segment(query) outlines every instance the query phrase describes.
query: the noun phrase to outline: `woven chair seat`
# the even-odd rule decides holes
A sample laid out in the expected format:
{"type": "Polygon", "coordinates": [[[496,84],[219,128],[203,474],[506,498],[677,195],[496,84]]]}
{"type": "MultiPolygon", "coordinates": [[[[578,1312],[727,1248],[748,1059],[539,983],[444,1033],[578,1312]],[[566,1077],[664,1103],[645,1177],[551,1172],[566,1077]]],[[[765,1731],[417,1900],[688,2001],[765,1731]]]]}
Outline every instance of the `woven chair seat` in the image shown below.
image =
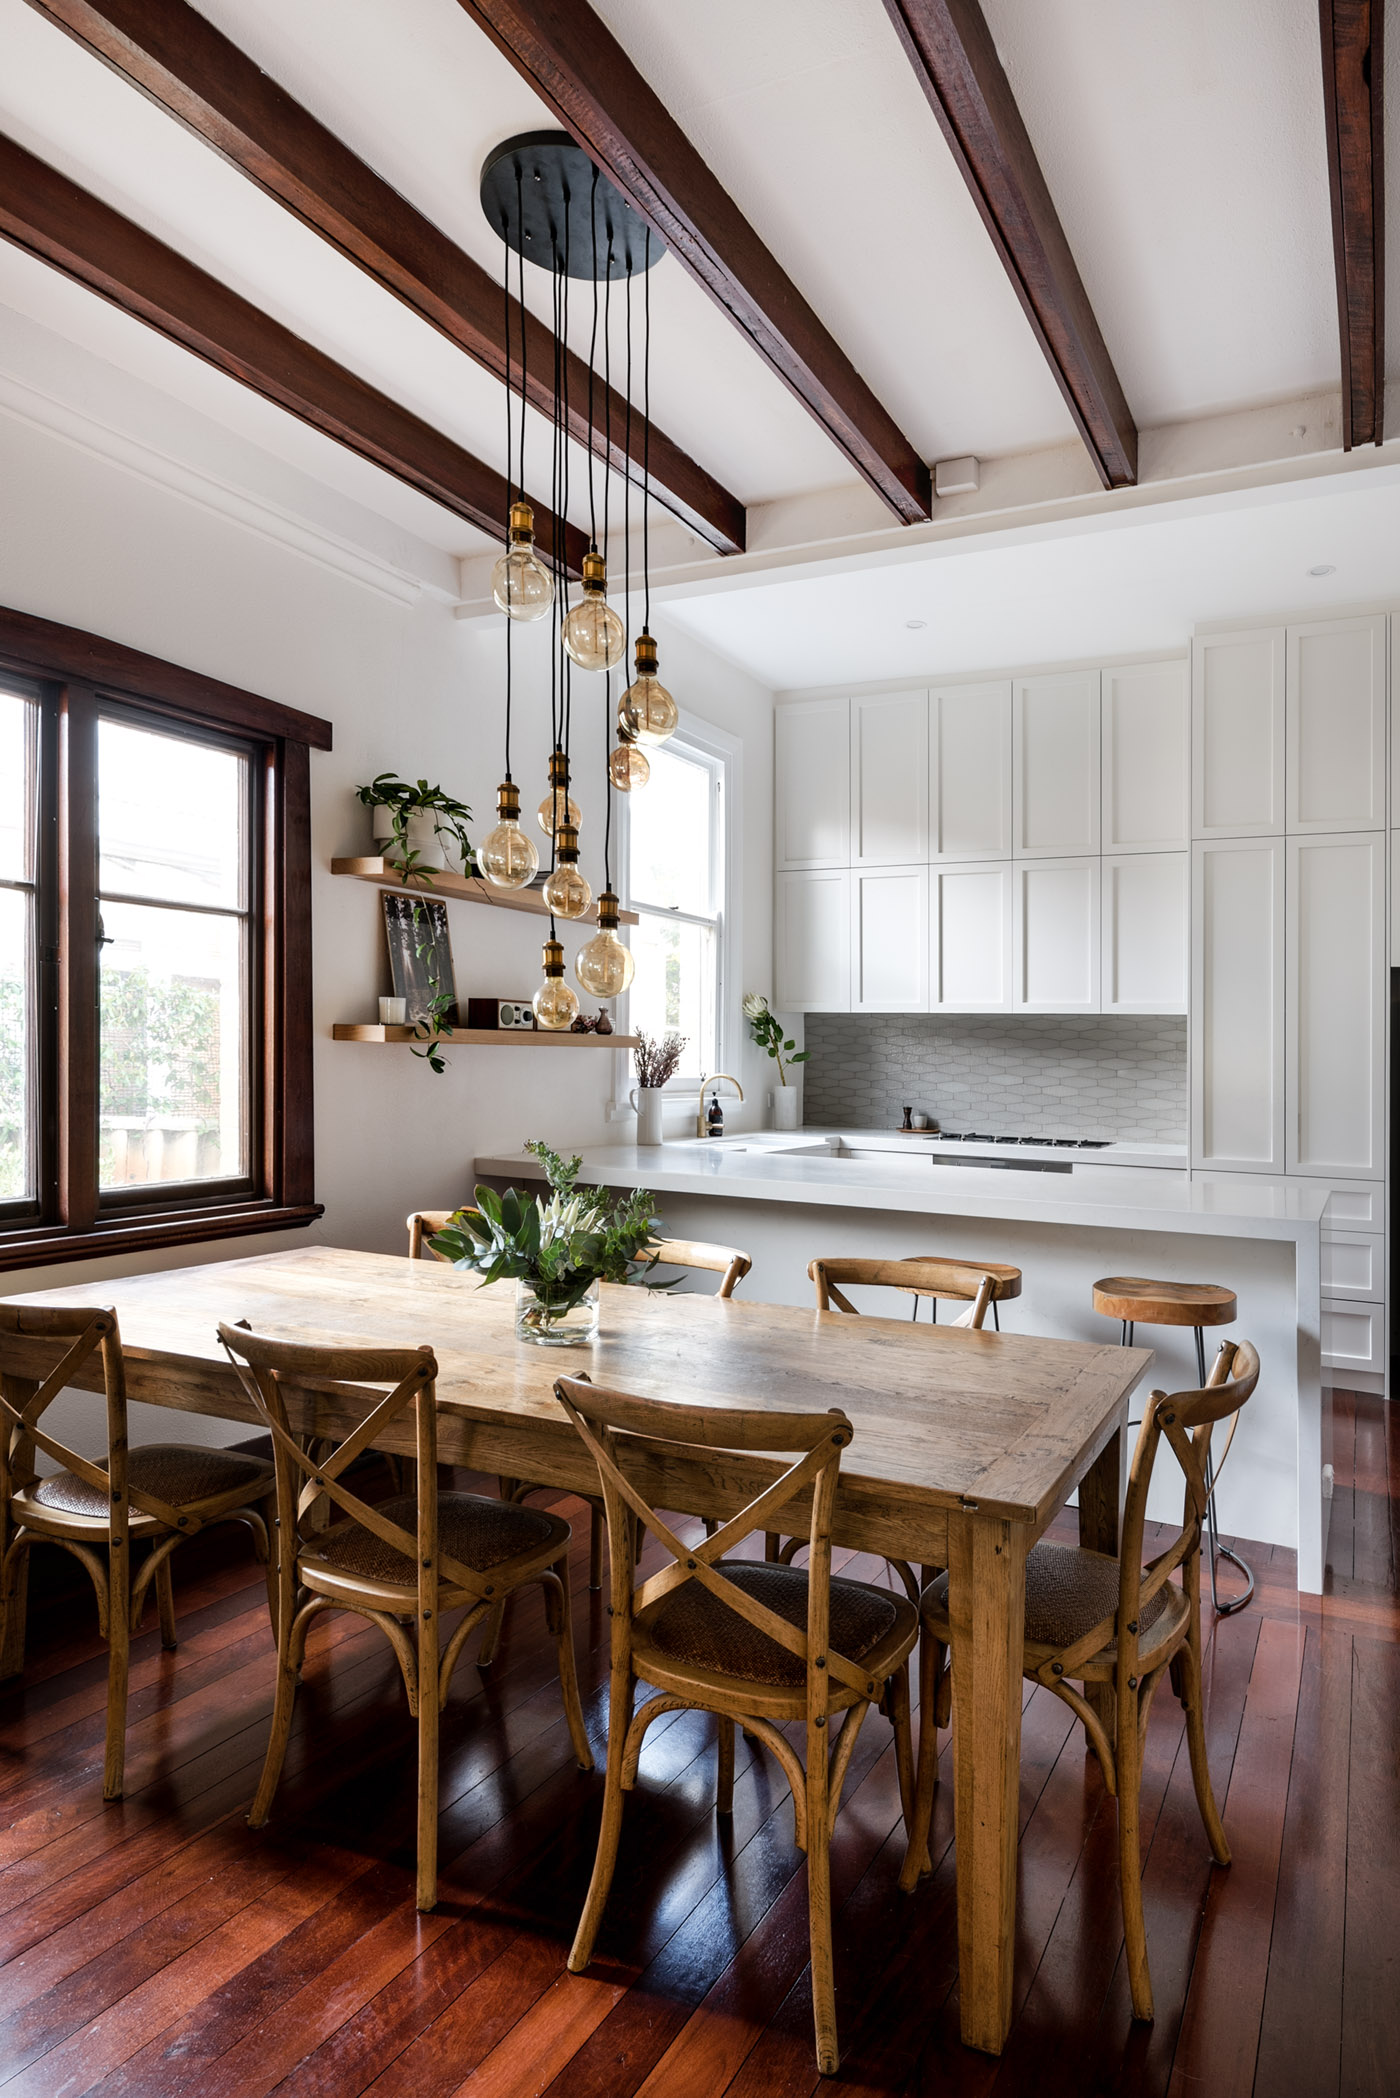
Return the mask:
{"type": "MultiPolygon", "coordinates": [[[[639,1615],[636,1628],[646,1644],[669,1659],[750,1682],[797,1689],[806,1683],[806,1664],[692,1579],[639,1615]]],[[[893,1628],[898,1611],[894,1599],[884,1591],[853,1580],[831,1579],[829,1642],[835,1651],[856,1662],[871,1652],[893,1628]]],[[[800,1631],[806,1631],[808,1612],[807,1570],[755,1561],[720,1561],[714,1571],[800,1631]]]]}
{"type": "MultiPolygon", "coordinates": [[[[1040,1542],[1027,1555],[1025,1589],[1025,1635],[1027,1643],[1060,1649],[1069,1648],[1101,1622],[1115,1617],[1119,1596],[1119,1559],[1072,1545],[1040,1542]]],[[[939,1576],[924,1593],[923,1612],[924,1624],[946,1641],[948,1630],[948,1574],[939,1576]]],[[[1140,1636],[1144,1645],[1151,1646],[1150,1632],[1182,1592],[1168,1583],[1143,1605],[1140,1636]]],[[[1111,1627],[1107,1650],[1114,1644],[1111,1627]]]]}
{"type": "MultiPolygon", "coordinates": [[[[554,1542],[565,1549],[570,1533],[567,1525],[543,1511],[483,1496],[447,1492],[438,1496],[438,1528],[440,1549],[477,1573],[485,1572],[524,1553],[554,1542]]],[[[344,1573],[377,1583],[417,1588],[416,1562],[356,1522],[344,1521],[303,1547],[303,1559],[320,1560],[344,1573]]],[[[417,1522],[417,1500],[407,1494],[381,1502],[378,1513],[415,1535],[417,1522]]]]}
{"type": "MultiPolygon", "coordinates": [[[[129,1450],[128,1479],[131,1488],[180,1507],[236,1491],[245,1491],[250,1499],[261,1499],[272,1491],[273,1473],[271,1465],[247,1454],[207,1447],[168,1445],[139,1445],[129,1450]]],[[[38,1481],[29,1496],[33,1503],[69,1515],[106,1519],[111,1509],[106,1493],[70,1472],[62,1471],[38,1481]]]]}

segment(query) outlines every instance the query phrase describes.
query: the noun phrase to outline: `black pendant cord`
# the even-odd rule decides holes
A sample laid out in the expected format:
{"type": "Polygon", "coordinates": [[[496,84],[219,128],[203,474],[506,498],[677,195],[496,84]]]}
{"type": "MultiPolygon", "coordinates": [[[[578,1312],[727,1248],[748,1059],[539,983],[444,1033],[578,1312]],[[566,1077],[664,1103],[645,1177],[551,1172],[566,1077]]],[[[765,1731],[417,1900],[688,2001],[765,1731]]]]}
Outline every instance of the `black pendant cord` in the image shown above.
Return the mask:
{"type": "MultiPolygon", "coordinates": [[[[564,268],[562,294],[561,406],[560,423],[561,493],[560,520],[568,516],[570,499],[571,462],[568,436],[570,403],[568,354],[571,244],[571,220],[566,217],[564,240],[564,268]]],[[[561,698],[562,746],[567,764],[571,746],[572,683],[572,659],[564,649],[562,663],[563,686],[561,698]]],[[[568,613],[566,576],[566,618],[568,613]]]]}
{"type": "Polygon", "coordinates": [[[650,378],[651,323],[650,316],[650,271],[651,231],[648,225],[645,237],[643,380],[643,504],[644,632],[649,635],[650,593],[649,537],[649,445],[651,421],[650,378]]]}
{"type": "MultiPolygon", "coordinates": [[[[520,316],[520,345],[519,364],[520,386],[520,433],[518,454],[521,494],[524,498],[526,478],[525,466],[527,399],[527,317],[524,293],[524,244],[522,239],[518,247],[517,265],[518,301],[520,316]]],[[[523,171],[517,161],[516,170],[516,225],[519,230],[523,223],[523,171]]],[[[507,252],[507,273],[509,269],[509,251],[507,252]]]]}
{"type": "MultiPolygon", "coordinates": [[[[551,281],[554,363],[551,403],[551,499],[556,519],[560,517],[559,500],[560,474],[559,450],[560,386],[560,265],[556,254],[551,281]]],[[[559,632],[562,615],[563,591],[559,542],[562,536],[557,530],[549,559],[555,580],[554,602],[551,612],[550,658],[551,747],[557,748],[559,743],[559,632]]]]}
{"type": "MultiPolygon", "coordinates": [[[[508,519],[513,500],[512,463],[511,347],[510,250],[506,236],[507,228],[503,219],[502,236],[505,247],[504,300],[506,408],[506,494],[508,519]]],[[[504,777],[508,784],[511,780],[512,676],[512,647],[514,619],[508,615],[506,627],[505,678],[505,732],[504,777]]],[[[507,553],[511,545],[508,522],[507,553]]],[[[522,424],[522,481],[523,485],[523,428],[522,424]]],[[[511,596],[511,585],[507,582],[507,597],[511,596]]],[[[523,352],[523,313],[522,309],[522,356],[523,352]]]]}
{"type": "Polygon", "coordinates": [[[597,546],[594,439],[595,423],[594,385],[599,311],[598,284],[598,245],[597,200],[599,171],[595,164],[593,169],[590,196],[590,213],[592,252],[592,314],[588,368],[588,416],[589,420],[588,475],[590,542],[593,547],[597,546]]]}
{"type": "Polygon", "coordinates": [[[630,540],[631,497],[632,371],[633,359],[632,268],[629,258],[626,280],[625,315],[625,388],[626,398],[624,446],[628,464],[624,513],[624,669],[625,673],[631,661],[631,631],[632,595],[630,540]]]}
{"type": "MultiPolygon", "coordinates": [[[[603,487],[603,525],[605,554],[609,545],[611,469],[611,291],[613,261],[613,240],[609,235],[604,301],[604,371],[605,471],[603,487]]],[[[604,778],[605,810],[604,857],[605,890],[611,891],[611,835],[613,800],[609,761],[612,716],[612,670],[610,666],[605,671],[604,750],[605,767],[604,778]]]]}

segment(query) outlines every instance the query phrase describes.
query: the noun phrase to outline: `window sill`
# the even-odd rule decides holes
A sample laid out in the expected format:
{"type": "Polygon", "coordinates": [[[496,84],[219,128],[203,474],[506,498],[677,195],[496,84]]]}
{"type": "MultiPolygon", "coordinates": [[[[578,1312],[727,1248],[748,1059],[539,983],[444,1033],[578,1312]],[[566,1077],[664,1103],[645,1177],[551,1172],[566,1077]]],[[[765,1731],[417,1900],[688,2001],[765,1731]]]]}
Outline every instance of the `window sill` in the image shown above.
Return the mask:
{"type": "Polygon", "coordinates": [[[308,1226],[323,1214],[322,1204],[283,1206],[261,1203],[211,1210],[170,1213],[141,1220],[123,1215],[79,1231],[40,1225],[0,1231],[0,1272],[245,1236],[263,1232],[308,1226]]]}

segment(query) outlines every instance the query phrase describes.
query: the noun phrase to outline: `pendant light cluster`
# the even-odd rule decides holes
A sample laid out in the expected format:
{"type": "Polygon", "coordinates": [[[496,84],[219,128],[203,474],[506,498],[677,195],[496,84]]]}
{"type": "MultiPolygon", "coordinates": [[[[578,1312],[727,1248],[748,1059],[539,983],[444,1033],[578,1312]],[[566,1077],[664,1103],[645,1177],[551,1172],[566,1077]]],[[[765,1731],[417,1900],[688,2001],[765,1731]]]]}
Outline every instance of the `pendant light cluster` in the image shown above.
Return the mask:
{"type": "MultiPolygon", "coordinates": [[[[552,738],[548,788],[536,814],[551,860],[542,891],[552,919],[582,920],[590,910],[593,892],[579,865],[580,809],[570,793],[574,671],[605,679],[605,783],[604,888],[598,899],[598,930],[575,958],[575,978],[588,997],[605,1000],[621,995],[633,978],[634,958],[618,936],[619,903],[611,881],[611,794],[645,787],[651,773],[645,746],[663,743],[678,725],[677,703],[657,678],[657,647],[649,629],[649,474],[650,268],[666,250],[567,134],[550,132],[511,139],[489,156],[480,183],[484,211],[505,245],[507,449],[508,545],[492,573],[493,598],[506,618],[505,762],[496,825],[477,850],[484,878],[502,888],[522,888],[536,879],[541,851],[520,823],[520,790],[511,777],[512,635],[515,624],[551,621],[550,694],[552,738]],[[628,637],[624,620],[608,601],[605,551],[608,543],[610,472],[604,468],[600,519],[592,450],[588,458],[590,545],[573,599],[562,544],[543,552],[535,545],[533,508],[523,495],[527,381],[524,324],[524,262],[528,259],[550,273],[553,342],[551,500],[554,517],[567,516],[570,494],[568,329],[571,279],[591,281],[592,325],[587,370],[591,428],[601,304],[606,455],[611,458],[611,292],[614,279],[625,283],[626,455],[631,454],[632,279],[639,274],[645,287],[643,334],[643,534],[644,624],[635,644],[635,676],[613,708],[612,673],[626,660],[628,637]],[[512,363],[511,257],[516,257],[521,324],[518,362],[512,363]]],[[[578,997],[564,978],[563,949],[552,921],[533,1009],[541,1028],[567,1030],[578,1015],[578,997]]],[[[624,567],[630,575],[630,520],[624,512],[624,567]]]]}

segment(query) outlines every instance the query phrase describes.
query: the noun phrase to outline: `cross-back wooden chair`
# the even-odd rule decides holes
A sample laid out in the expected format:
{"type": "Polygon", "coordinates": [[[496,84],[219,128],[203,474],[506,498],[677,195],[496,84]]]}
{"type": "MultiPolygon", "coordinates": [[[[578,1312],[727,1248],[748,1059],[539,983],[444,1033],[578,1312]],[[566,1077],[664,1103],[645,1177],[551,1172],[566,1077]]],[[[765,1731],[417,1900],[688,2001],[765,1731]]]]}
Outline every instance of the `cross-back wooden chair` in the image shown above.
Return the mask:
{"type": "Polygon", "coordinates": [[[454,1213],[448,1209],[410,1212],[406,1220],[409,1242],[408,1256],[412,1261],[422,1258],[425,1253],[437,1261],[446,1261],[446,1256],[436,1251],[432,1245],[433,1238],[447,1227],[454,1213]]]}
{"type": "Polygon", "coordinates": [[[719,1724],[718,1811],[732,1812],[736,1720],[775,1754],[793,1790],[796,1842],[807,1854],[816,2053],[820,2073],[833,2074],[838,2064],[831,1939],[829,1848],[843,1783],[861,1726],[872,1703],[883,1703],[894,1725],[902,1803],[913,1811],[907,1660],[918,1632],[914,1607],[885,1589],[831,1576],[831,1525],[841,1457],[854,1432],[843,1413],[769,1413],[647,1400],[565,1378],[555,1393],[598,1467],[609,1532],[611,1652],[609,1743],[602,1823],[590,1888],[567,1964],[582,1973],[591,1959],[614,1871],[625,1791],[634,1788],[646,1729],[663,1713],[691,1708],[716,1714],[719,1724]],[[650,1495],[677,1459],[700,1456],[715,1469],[723,1451],[752,1499],[701,1545],[686,1546],[656,1509],[650,1495]],[[810,1571],[725,1555],[810,1495],[810,1571]],[[670,1554],[667,1566],[635,1588],[634,1548],[639,1524],[670,1554]],[[633,1690],[638,1677],[657,1690],[633,1715],[633,1690]],[[799,1758],[783,1728],[805,1725],[805,1758],[799,1758]],[[788,1464],[773,1460],[773,1453],[796,1453],[788,1464]]]}
{"type": "MultiPolygon", "coordinates": [[[[1190,1764],[1197,1802],[1215,1861],[1227,1866],[1231,1856],[1210,1782],[1202,1696],[1200,1556],[1209,1492],[1206,1469],[1213,1425],[1243,1407],[1257,1386],[1260,1360],[1252,1344],[1225,1342],[1202,1389],[1169,1395],[1155,1390],[1144,1413],[1132,1461],[1117,1558],[1078,1546],[1041,1541],[1027,1554],[1024,1674],[1066,1702],[1084,1724],[1117,1804],[1120,1880],[1133,2015],[1151,2021],[1153,2006],[1141,1888],[1139,1804],[1145,1731],[1153,1695],[1167,1671],[1185,1712],[1190,1764]],[[1144,1568],[1142,1558],[1148,1493],[1161,1442],[1166,1441],[1185,1475],[1184,1519],[1177,1537],[1144,1568]],[[1110,1686],[1115,1701],[1112,1739],[1097,1710],[1075,1683],[1110,1686]]],[[[927,1863],[927,1845],[937,1766],[937,1731],[947,1718],[946,1652],[951,1641],[947,1574],[926,1588],[921,1606],[920,1732],[916,1803],[900,1885],[910,1889],[927,1863]]]]}
{"type": "Polygon", "coordinates": [[[270,1558],[273,1469],[259,1458],[211,1447],[158,1444],[128,1448],[124,1367],[116,1312],[103,1308],[35,1306],[0,1302],[0,1516],[4,1533],[0,1583],[0,1648],[8,1674],[23,1670],[28,1553],[37,1542],[60,1545],[82,1563],[95,1589],[100,1633],[109,1650],[103,1797],[115,1801],[123,1792],[130,1642],[154,1585],[163,1646],[178,1644],[170,1559],[182,1543],[213,1523],[237,1520],[250,1526],[260,1558],[269,1563],[269,1602],[275,1605],[270,1558]],[[61,1443],[40,1424],[49,1406],[100,1352],[105,1406],[106,1461],[89,1459],[61,1443]],[[35,1468],[40,1453],[57,1468],[44,1477],[35,1468]],[[131,1564],[133,1546],[150,1547],[138,1568],[131,1564]]]}
{"type": "Polygon", "coordinates": [[[437,1899],[438,1733],[452,1674],[469,1634],[489,1615],[497,1598],[529,1582],[543,1588],[548,1627],[555,1639],[564,1708],[579,1765],[594,1767],[579,1702],[572,1638],[567,1569],[570,1526],[552,1514],[470,1494],[440,1493],[437,1488],[436,1362],[431,1349],[300,1346],[221,1324],[217,1335],[273,1442],[278,1519],[278,1669],[275,1705],[265,1763],[248,1822],[257,1829],[268,1819],[285,1757],[296,1687],[311,1623],[326,1610],[348,1610],[366,1617],[385,1634],[398,1660],[418,1732],[417,1907],[431,1911],[437,1899]],[[325,1455],[307,1453],[290,1425],[285,1389],[326,1383],[394,1387],[365,1393],[364,1418],[325,1455]],[[419,1492],[370,1505],[349,1489],[344,1478],[356,1459],[410,1409],[415,1417],[419,1492]],[[309,1526],[323,1503],[343,1519],[313,1531],[309,1526]],[[444,1642],[441,1615],[459,1609],[465,1614],[444,1642]]]}
{"type": "Polygon", "coordinates": [[[695,1271],[719,1273],[722,1278],[716,1295],[723,1300],[731,1297],[737,1284],[750,1272],[752,1264],[750,1256],[734,1248],[700,1242],[667,1239],[654,1248],[657,1267],[678,1267],[695,1271]]]}
{"type": "Polygon", "coordinates": [[[812,1260],[807,1273],[815,1285],[817,1308],[857,1315],[857,1308],[844,1294],[845,1287],[889,1287],[913,1295],[915,1316],[921,1299],[930,1299],[935,1314],[939,1299],[961,1301],[966,1308],[951,1324],[981,1331],[988,1312],[1000,1298],[1020,1293],[1020,1271],[932,1257],[894,1260],[856,1257],[812,1260]]]}

